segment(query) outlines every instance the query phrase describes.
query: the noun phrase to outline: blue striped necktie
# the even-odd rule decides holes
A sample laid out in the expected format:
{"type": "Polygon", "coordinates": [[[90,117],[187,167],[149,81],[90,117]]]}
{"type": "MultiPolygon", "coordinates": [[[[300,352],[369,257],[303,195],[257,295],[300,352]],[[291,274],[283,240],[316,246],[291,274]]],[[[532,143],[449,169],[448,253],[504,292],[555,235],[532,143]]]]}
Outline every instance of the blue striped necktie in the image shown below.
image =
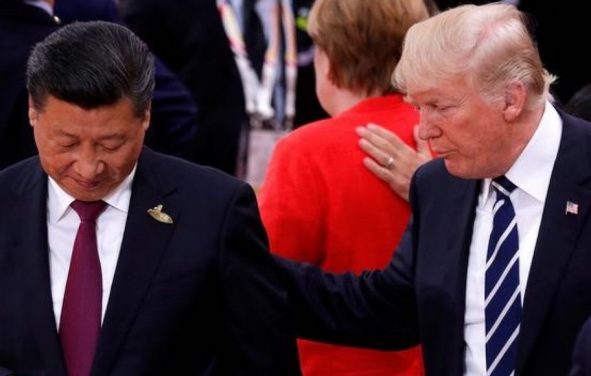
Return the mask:
{"type": "Polygon", "coordinates": [[[492,185],[496,192],[496,200],[493,210],[493,225],[488,246],[485,280],[485,307],[486,353],[487,376],[513,375],[515,370],[518,339],[522,312],[519,282],[519,246],[517,226],[514,208],[508,195],[517,187],[504,176],[492,180],[492,185]]]}

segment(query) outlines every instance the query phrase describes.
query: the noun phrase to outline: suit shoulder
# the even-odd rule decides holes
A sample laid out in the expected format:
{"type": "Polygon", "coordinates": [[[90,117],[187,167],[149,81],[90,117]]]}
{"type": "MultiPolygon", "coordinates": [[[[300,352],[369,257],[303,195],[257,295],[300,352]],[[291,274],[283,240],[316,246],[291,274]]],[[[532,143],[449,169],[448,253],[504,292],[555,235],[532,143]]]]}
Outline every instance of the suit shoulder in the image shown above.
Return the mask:
{"type": "Polygon", "coordinates": [[[142,157],[146,160],[161,177],[176,184],[181,187],[185,186],[194,191],[197,191],[206,186],[208,190],[233,190],[248,184],[232,176],[215,168],[198,164],[176,157],[155,152],[150,150],[143,153],[142,157]]]}
{"type": "Polygon", "coordinates": [[[9,166],[0,171],[0,201],[8,200],[10,202],[17,194],[17,196],[46,181],[44,173],[37,156],[34,156],[9,166]]]}
{"type": "Polygon", "coordinates": [[[469,184],[473,184],[474,180],[465,179],[454,176],[449,173],[446,167],[443,159],[434,159],[418,168],[412,180],[411,190],[414,195],[420,197],[429,197],[436,200],[440,199],[439,195],[446,196],[453,192],[457,192],[462,190],[469,184]]]}
{"type": "Polygon", "coordinates": [[[41,170],[38,156],[34,156],[6,167],[0,171],[0,182],[6,183],[13,182],[19,180],[21,176],[30,171],[41,170]]]}
{"type": "Polygon", "coordinates": [[[432,187],[450,184],[459,179],[449,173],[445,166],[444,160],[438,158],[426,163],[418,168],[414,176],[415,184],[420,187],[424,186],[427,187],[432,187]]]}

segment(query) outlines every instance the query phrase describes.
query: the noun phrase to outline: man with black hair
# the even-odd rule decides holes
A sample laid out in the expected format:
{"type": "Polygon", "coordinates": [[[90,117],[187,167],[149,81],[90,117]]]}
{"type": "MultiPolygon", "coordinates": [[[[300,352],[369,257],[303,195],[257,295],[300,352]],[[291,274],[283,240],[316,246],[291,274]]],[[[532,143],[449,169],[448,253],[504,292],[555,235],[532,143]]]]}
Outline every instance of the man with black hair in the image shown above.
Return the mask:
{"type": "Polygon", "coordinates": [[[28,62],[29,117],[39,154],[0,172],[0,302],[0,375],[137,375],[166,374],[213,375],[298,375],[297,354],[286,311],[285,296],[267,249],[266,237],[258,215],[254,193],[249,186],[222,173],[152,151],[142,146],[149,122],[154,83],[153,57],[143,42],[123,26],[99,21],[66,25],[35,46],[28,62]]]}

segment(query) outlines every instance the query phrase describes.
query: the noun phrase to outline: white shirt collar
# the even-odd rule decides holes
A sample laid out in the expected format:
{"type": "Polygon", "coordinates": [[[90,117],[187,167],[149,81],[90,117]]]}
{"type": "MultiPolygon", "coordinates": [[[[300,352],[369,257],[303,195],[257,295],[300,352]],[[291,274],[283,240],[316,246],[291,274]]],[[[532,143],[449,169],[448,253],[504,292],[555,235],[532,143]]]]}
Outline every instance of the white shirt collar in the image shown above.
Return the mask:
{"type": "MultiPolygon", "coordinates": [[[[48,215],[51,216],[51,220],[56,222],[63,218],[75,198],[64,191],[53,178],[48,177],[48,215]]],[[[131,186],[138,165],[136,164],[130,174],[112,191],[106,196],[102,200],[106,202],[109,206],[119,210],[120,211],[126,213],[128,212],[131,195],[131,186]]]]}
{"type": "MultiPolygon", "coordinates": [[[[534,134],[518,158],[505,175],[511,181],[521,190],[537,200],[543,203],[545,200],[555,160],[557,156],[561,138],[562,130],[562,120],[556,110],[550,102],[546,102],[545,108],[539,125],[534,134]]],[[[483,181],[482,196],[484,199],[488,199],[491,189],[491,183],[492,179],[488,178],[483,181]]]]}

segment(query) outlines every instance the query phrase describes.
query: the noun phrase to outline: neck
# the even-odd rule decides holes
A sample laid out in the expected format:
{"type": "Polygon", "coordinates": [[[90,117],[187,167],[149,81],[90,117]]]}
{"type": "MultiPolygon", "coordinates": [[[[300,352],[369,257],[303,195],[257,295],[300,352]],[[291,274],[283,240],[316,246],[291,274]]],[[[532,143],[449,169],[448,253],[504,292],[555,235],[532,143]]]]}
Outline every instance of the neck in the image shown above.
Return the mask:
{"type": "Polygon", "coordinates": [[[355,93],[349,90],[345,89],[339,89],[335,91],[335,92],[331,100],[330,108],[325,109],[330,116],[333,117],[337,116],[362,101],[374,95],[367,95],[359,93],[355,93]]]}

